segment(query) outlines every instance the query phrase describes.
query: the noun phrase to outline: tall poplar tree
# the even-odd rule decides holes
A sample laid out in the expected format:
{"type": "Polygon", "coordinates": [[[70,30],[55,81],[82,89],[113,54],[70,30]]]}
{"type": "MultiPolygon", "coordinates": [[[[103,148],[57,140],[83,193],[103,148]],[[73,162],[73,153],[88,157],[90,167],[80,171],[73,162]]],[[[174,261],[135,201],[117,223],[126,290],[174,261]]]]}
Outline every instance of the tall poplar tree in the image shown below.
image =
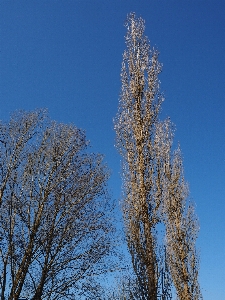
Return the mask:
{"type": "MultiPolygon", "coordinates": [[[[159,89],[159,81],[158,76],[161,71],[161,65],[158,60],[158,52],[150,47],[149,39],[144,35],[145,26],[143,18],[137,18],[132,12],[128,17],[125,25],[127,29],[126,42],[127,47],[123,55],[122,69],[121,73],[122,87],[119,105],[119,110],[115,120],[115,128],[117,136],[117,147],[122,157],[123,185],[123,197],[122,206],[126,238],[138,284],[138,295],[139,299],[157,300],[160,295],[162,299],[171,299],[169,279],[170,275],[165,273],[168,268],[164,268],[163,274],[166,281],[161,286],[160,268],[163,254],[159,255],[159,244],[156,232],[157,224],[161,223],[165,224],[165,230],[168,243],[166,247],[166,260],[164,257],[164,265],[168,263],[169,270],[179,297],[183,300],[180,291],[186,289],[184,282],[178,281],[180,266],[188,265],[184,254],[178,257],[174,247],[176,243],[175,236],[180,229],[173,224],[174,218],[170,213],[176,208],[180,219],[186,220],[185,209],[186,197],[179,198],[183,192],[186,185],[180,176],[175,183],[173,175],[178,165],[182,165],[181,156],[177,155],[177,151],[172,153],[173,132],[170,120],[160,121],[159,116],[161,105],[164,99],[159,89]],[[177,205],[172,207],[171,200],[176,193],[177,205]],[[174,263],[179,260],[179,264],[174,263]]],[[[186,236],[180,237],[182,245],[186,243],[186,236]]],[[[195,221],[191,225],[196,228],[195,221]]],[[[185,269],[190,272],[191,267],[185,269]]],[[[195,255],[195,249],[191,254],[195,255]]],[[[188,299],[198,299],[193,297],[188,299]]]]}
{"type": "Polygon", "coordinates": [[[167,166],[169,166],[165,172],[167,179],[165,187],[164,209],[165,215],[166,239],[166,246],[168,263],[170,267],[171,276],[178,295],[178,299],[183,300],[197,300],[202,298],[198,281],[199,265],[199,260],[195,245],[199,226],[194,210],[194,204],[187,202],[188,192],[188,186],[184,179],[182,161],[180,150],[179,149],[174,152],[172,162],[168,161],[167,166]]]}

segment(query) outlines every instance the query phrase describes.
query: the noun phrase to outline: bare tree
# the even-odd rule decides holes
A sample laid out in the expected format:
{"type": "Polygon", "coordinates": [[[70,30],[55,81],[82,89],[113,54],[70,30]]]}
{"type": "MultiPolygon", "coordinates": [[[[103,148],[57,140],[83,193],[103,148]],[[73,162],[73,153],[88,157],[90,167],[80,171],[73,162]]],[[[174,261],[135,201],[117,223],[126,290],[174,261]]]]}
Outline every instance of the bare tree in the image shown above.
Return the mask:
{"type": "Polygon", "coordinates": [[[168,181],[168,185],[166,190],[165,205],[165,211],[166,217],[165,221],[166,227],[166,237],[167,243],[166,243],[168,263],[170,267],[171,274],[177,293],[179,300],[197,300],[202,298],[199,286],[198,279],[199,264],[197,251],[195,245],[199,226],[197,220],[194,210],[194,206],[187,201],[188,193],[188,186],[184,179],[181,154],[179,149],[174,152],[172,164],[168,163],[169,168],[166,171],[168,181]]]}
{"type": "Polygon", "coordinates": [[[89,153],[85,150],[88,144],[82,131],[71,125],[59,124],[48,119],[44,110],[30,113],[19,112],[13,115],[8,124],[0,123],[1,141],[1,210],[0,227],[1,243],[0,248],[1,284],[1,299],[18,300],[22,295],[32,299],[80,299],[82,295],[88,298],[97,299],[102,295],[95,277],[107,271],[113,266],[107,257],[111,252],[113,227],[110,218],[110,206],[106,188],[106,184],[109,174],[101,155],[89,153]]]}
{"type": "Polygon", "coordinates": [[[157,300],[158,278],[157,242],[155,232],[156,225],[161,221],[161,209],[162,203],[161,178],[163,175],[161,154],[163,150],[159,145],[160,143],[158,130],[161,124],[158,119],[158,116],[163,98],[159,91],[159,83],[158,76],[161,71],[161,66],[158,61],[158,52],[150,48],[148,39],[144,35],[144,21],[140,18],[136,18],[134,14],[130,14],[126,23],[127,31],[126,39],[127,49],[123,55],[122,71],[121,75],[122,79],[122,91],[120,102],[119,111],[115,123],[115,127],[117,135],[117,146],[123,158],[123,187],[124,193],[123,210],[126,234],[128,246],[132,259],[134,270],[137,276],[142,295],[140,299],[146,299],[157,300]]]}
{"type": "MultiPolygon", "coordinates": [[[[175,258],[176,250],[175,251],[176,238],[181,238],[181,244],[189,243],[192,238],[193,243],[188,254],[192,259],[192,264],[196,259],[194,245],[196,229],[195,222],[188,222],[195,217],[190,215],[191,209],[185,216],[185,209],[179,209],[184,206],[184,199],[182,195],[185,184],[175,186],[177,205],[171,208],[170,204],[174,196],[173,186],[174,182],[173,172],[177,167],[177,152],[173,153],[172,149],[173,137],[173,127],[169,119],[160,122],[159,115],[161,105],[164,99],[159,90],[159,83],[158,76],[161,71],[161,66],[158,60],[158,52],[150,47],[149,41],[144,34],[145,26],[142,18],[137,18],[133,12],[128,17],[126,24],[127,30],[126,41],[127,48],[123,55],[121,78],[122,82],[122,91],[119,104],[119,110],[115,122],[115,128],[117,136],[117,147],[123,158],[123,199],[122,206],[127,244],[132,260],[133,268],[137,278],[140,299],[154,300],[159,299],[171,299],[170,285],[170,276],[172,276],[173,282],[178,292],[179,297],[186,288],[184,282],[179,278],[180,265],[184,265],[186,257],[180,256],[175,258]],[[159,252],[160,245],[156,228],[159,223],[164,224],[167,238],[166,256],[159,252]],[[180,219],[191,224],[183,236],[176,235],[180,230],[170,213],[175,208],[180,219]],[[180,263],[175,267],[174,259],[180,263]]],[[[196,265],[191,270],[188,266],[186,270],[189,274],[189,279],[193,282],[197,280],[196,265]]],[[[182,299],[194,299],[194,285],[190,283],[193,298],[179,298],[182,299]]]]}

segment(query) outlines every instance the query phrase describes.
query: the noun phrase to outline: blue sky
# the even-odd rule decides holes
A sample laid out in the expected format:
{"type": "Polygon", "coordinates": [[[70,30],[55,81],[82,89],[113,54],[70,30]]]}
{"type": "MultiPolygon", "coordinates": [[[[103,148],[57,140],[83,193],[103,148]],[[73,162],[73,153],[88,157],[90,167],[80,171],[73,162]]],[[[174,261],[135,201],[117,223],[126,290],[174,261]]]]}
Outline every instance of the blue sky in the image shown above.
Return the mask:
{"type": "Polygon", "coordinates": [[[167,100],[163,103],[162,118],[170,116],[177,128],[175,142],[180,142],[184,160],[185,175],[190,187],[191,197],[196,203],[201,228],[198,241],[201,257],[200,282],[205,300],[223,300],[225,295],[225,147],[225,2],[221,0],[181,0],[114,0],[32,1],[0,1],[0,7],[0,119],[7,120],[11,111],[18,109],[30,110],[43,107],[48,108],[51,118],[61,122],[72,123],[86,130],[87,137],[91,142],[93,151],[103,153],[112,173],[110,187],[114,199],[119,199],[121,183],[120,176],[120,158],[114,146],[115,138],[112,119],[116,115],[120,90],[120,71],[123,51],[125,47],[124,39],[125,31],[123,24],[127,14],[132,11],[146,20],[146,34],[149,38],[152,46],[156,47],[160,52],[159,60],[163,63],[163,71],[160,77],[162,90],[167,100]]]}

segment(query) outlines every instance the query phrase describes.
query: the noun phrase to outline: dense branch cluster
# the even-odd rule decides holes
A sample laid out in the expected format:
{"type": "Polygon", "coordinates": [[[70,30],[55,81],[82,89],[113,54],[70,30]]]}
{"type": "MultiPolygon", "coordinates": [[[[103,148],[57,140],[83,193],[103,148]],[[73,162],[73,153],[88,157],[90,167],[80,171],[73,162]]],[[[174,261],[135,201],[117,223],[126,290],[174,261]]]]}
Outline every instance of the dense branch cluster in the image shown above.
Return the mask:
{"type": "Polygon", "coordinates": [[[111,239],[113,228],[108,215],[109,209],[105,185],[109,175],[106,167],[102,161],[102,156],[98,154],[91,154],[85,151],[87,144],[84,133],[72,125],[59,124],[48,119],[45,111],[41,110],[32,113],[19,112],[13,115],[9,123],[0,123],[0,206],[0,235],[1,239],[0,250],[0,256],[1,278],[0,282],[1,294],[1,299],[15,300],[25,295],[29,299],[73,299],[77,296],[82,294],[92,298],[99,297],[99,292],[93,278],[106,270],[104,266],[104,259],[110,252],[112,244],[111,239]]]}

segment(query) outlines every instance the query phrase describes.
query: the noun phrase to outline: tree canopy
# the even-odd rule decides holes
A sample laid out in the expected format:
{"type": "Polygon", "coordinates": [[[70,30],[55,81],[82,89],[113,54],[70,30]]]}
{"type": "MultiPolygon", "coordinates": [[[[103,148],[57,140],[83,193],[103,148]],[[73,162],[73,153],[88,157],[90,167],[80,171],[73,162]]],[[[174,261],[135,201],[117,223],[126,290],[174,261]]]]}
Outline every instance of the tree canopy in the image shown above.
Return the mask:
{"type": "Polygon", "coordinates": [[[110,206],[106,186],[109,172],[103,161],[102,155],[90,153],[86,151],[88,144],[84,132],[73,125],[61,124],[50,120],[45,110],[39,110],[32,112],[18,112],[12,115],[8,123],[0,122],[0,209],[1,213],[0,222],[0,260],[1,278],[0,282],[1,292],[1,299],[9,299],[14,300],[24,297],[31,299],[74,299],[81,295],[97,299],[101,294],[96,280],[96,276],[105,272],[111,267],[110,262],[107,257],[112,249],[112,234],[114,230],[109,216],[110,206]]]}

